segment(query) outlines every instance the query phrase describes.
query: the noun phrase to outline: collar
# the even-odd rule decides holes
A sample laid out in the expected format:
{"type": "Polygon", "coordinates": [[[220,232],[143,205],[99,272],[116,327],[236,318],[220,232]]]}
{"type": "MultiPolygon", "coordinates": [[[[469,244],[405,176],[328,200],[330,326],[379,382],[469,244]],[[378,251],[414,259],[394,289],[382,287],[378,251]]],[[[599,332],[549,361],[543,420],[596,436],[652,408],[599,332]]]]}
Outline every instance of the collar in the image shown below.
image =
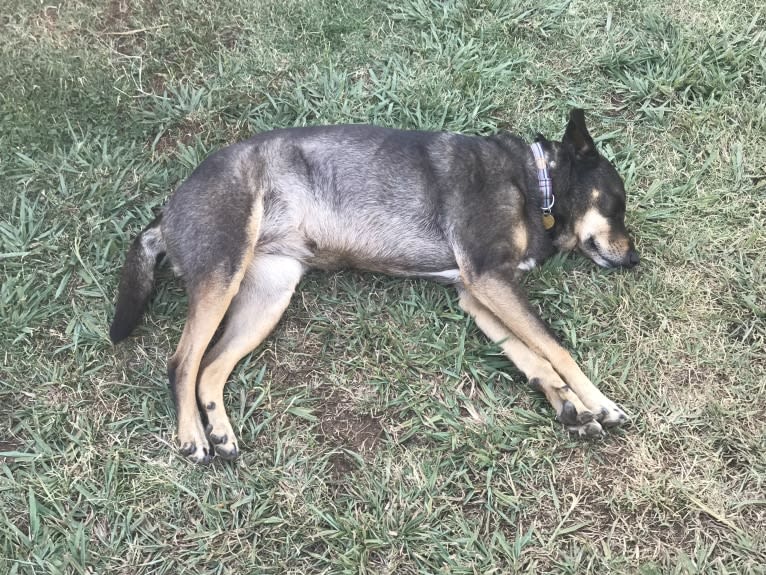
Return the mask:
{"type": "Polygon", "coordinates": [[[543,199],[542,206],[543,213],[550,213],[555,202],[555,198],[553,193],[552,182],[550,175],[546,158],[541,143],[537,142],[530,145],[535,161],[538,184],[543,199]]]}
{"type": "Polygon", "coordinates": [[[555,220],[551,212],[551,210],[555,202],[555,197],[553,193],[552,181],[548,169],[548,165],[541,142],[534,142],[531,147],[535,162],[538,186],[542,194],[542,209],[543,213],[542,218],[543,225],[545,230],[549,230],[553,228],[555,224],[555,220]]]}

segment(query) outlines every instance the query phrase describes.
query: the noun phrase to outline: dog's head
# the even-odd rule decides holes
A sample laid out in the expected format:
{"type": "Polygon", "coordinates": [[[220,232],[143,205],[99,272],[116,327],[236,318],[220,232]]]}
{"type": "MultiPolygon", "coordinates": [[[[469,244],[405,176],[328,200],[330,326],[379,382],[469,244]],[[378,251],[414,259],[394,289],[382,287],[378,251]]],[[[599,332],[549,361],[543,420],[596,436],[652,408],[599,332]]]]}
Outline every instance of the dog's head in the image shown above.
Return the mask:
{"type": "Polygon", "coordinates": [[[560,165],[559,170],[553,169],[554,189],[556,193],[556,201],[553,208],[556,224],[552,230],[554,243],[561,250],[578,250],[602,267],[634,267],[640,260],[624,222],[626,203],[624,183],[614,166],[598,152],[585,124],[584,113],[579,109],[573,109],[561,145],[556,155],[560,165]]]}

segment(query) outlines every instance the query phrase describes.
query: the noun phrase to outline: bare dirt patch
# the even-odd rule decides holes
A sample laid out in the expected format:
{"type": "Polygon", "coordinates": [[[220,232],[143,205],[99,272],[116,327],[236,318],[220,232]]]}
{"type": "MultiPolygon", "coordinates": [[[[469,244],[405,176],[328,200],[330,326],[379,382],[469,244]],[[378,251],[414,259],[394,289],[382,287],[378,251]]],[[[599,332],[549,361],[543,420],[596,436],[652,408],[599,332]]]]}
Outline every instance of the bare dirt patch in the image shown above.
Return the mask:
{"type": "MultiPolygon", "coordinates": [[[[0,439],[0,453],[3,453],[21,451],[25,445],[19,439],[11,438],[7,438],[5,439],[0,439]]],[[[14,462],[16,458],[0,456],[0,463],[4,463],[9,464],[14,462]]]]}
{"type": "MultiPolygon", "coordinates": [[[[318,423],[317,428],[319,433],[324,441],[334,446],[356,452],[363,456],[374,453],[383,432],[383,428],[378,418],[369,414],[358,413],[349,398],[344,397],[342,393],[333,390],[331,395],[324,400],[317,411],[318,423]]],[[[342,477],[353,470],[355,466],[352,458],[342,453],[335,453],[329,458],[336,478],[342,477]]]]}
{"type": "Polygon", "coordinates": [[[165,74],[156,73],[151,76],[149,83],[149,91],[154,94],[160,96],[164,96],[167,92],[167,78],[165,74]]]}
{"type": "Polygon", "coordinates": [[[38,14],[37,23],[49,33],[53,33],[58,27],[59,15],[59,9],[55,6],[45,6],[38,14]]]}
{"type": "Polygon", "coordinates": [[[66,18],[66,8],[61,6],[48,5],[41,8],[30,18],[29,25],[29,30],[33,37],[39,40],[43,40],[53,46],[59,47],[63,49],[69,47],[72,37],[83,34],[82,30],[78,28],[78,25],[66,18]]]}
{"type": "Polygon", "coordinates": [[[161,135],[154,145],[154,149],[156,154],[161,156],[166,155],[174,155],[178,149],[180,145],[188,146],[194,141],[195,137],[203,131],[203,125],[198,121],[187,119],[178,125],[170,128],[161,135]]]}
{"type": "Polygon", "coordinates": [[[111,0],[108,5],[103,15],[104,29],[108,32],[124,31],[129,21],[132,12],[131,3],[127,0],[111,0]]]}
{"type": "Polygon", "coordinates": [[[140,15],[135,18],[132,2],[128,0],[110,0],[106,8],[102,13],[100,19],[100,31],[102,36],[106,38],[116,52],[127,55],[134,55],[144,52],[146,48],[145,28],[134,26],[135,22],[140,20],[140,15]]]}

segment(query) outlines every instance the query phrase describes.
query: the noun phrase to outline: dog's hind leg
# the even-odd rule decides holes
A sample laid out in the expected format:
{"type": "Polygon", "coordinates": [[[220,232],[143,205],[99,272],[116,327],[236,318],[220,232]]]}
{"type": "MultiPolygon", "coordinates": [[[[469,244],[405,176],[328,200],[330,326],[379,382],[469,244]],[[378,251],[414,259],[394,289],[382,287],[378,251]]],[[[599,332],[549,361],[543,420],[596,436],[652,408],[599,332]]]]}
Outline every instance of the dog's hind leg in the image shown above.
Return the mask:
{"type": "Polygon", "coordinates": [[[197,463],[208,463],[214,454],[208,444],[196,402],[195,385],[201,360],[232,299],[238,290],[241,277],[228,280],[216,273],[186,288],[189,292],[189,308],[187,320],[179,343],[175,352],[169,362],[168,373],[170,384],[174,394],[177,412],[178,440],[181,452],[197,463]]]}
{"type": "Polygon", "coordinates": [[[237,363],[260,344],[274,328],[285,310],[304,271],[304,266],[294,258],[275,255],[256,255],[248,269],[237,294],[229,307],[225,327],[219,340],[203,358],[201,372],[197,386],[197,398],[208,419],[207,435],[217,454],[226,459],[235,459],[238,454],[236,438],[223,404],[223,391],[227,378],[237,363]]]}
{"type": "Polygon", "coordinates": [[[248,196],[231,186],[224,188],[218,183],[219,190],[229,190],[227,198],[220,198],[218,203],[207,203],[206,211],[189,209],[195,207],[195,199],[183,196],[206,186],[215,193],[216,182],[212,176],[208,181],[188,181],[189,187],[180,189],[169,203],[163,225],[168,251],[172,265],[185,279],[189,302],[188,316],[178,347],[169,362],[168,375],[175,398],[178,420],[178,440],[182,453],[197,463],[208,463],[214,453],[209,445],[197,405],[196,386],[201,362],[207,348],[237,292],[253,257],[263,212],[263,201],[258,195],[248,196]],[[236,201],[244,197],[248,200],[237,206],[236,201]]]}
{"type": "Polygon", "coordinates": [[[531,350],[505,327],[501,321],[474,297],[464,290],[460,290],[460,307],[474,318],[477,326],[494,342],[498,344],[507,356],[528,379],[531,386],[544,394],[556,412],[558,419],[571,431],[580,435],[597,436],[603,432],[601,425],[592,419],[592,415],[568,385],[564,383],[549,362],[531,350]],[[588,414],[585,421],[581,421],[583,414],[588,414]]]}

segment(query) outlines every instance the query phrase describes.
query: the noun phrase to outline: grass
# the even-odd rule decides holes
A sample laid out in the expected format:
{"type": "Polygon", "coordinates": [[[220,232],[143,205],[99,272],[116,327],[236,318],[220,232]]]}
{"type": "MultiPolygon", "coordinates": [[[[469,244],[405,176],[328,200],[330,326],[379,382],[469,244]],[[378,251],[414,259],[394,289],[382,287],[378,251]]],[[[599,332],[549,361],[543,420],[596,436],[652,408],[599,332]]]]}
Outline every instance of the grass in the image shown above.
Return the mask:
{"type": "Polygon", "coordinates": [[[501,0],[308,1],[76,0],[56,5],[10,0],[0,17],[0,342],[0,571],[10,573],[590,573],[764,573],[765,548],[766,246],[766,14],[755,0],[734,4],[695,0],[599,3],[501,0]],[[483,133],[504,129],[560,137],[569,107],[585,106],[600,146],[627,178],[630,220],[644,263],[636,273],[606,273],[575,256],[554,259],[528,277],[530,296],[597,384],[632,413],[634,425],[599,442],[581,442],[564,434],[542,397],[528,391],[522,377],[459,311],[453,292],[433,284],[351,273],[309,274],[276,332],[236,369],[227,388],[228,406],[244,452],[238,463],[195,467],[175,453],[173,412],[164,367],[180,334],[185,307],[182,285],[164,268],[146,320],[131,340],[115,348],[106,337],[118,272],[129,241],[206,153],[257,131],[292,125],[344,122],[483,133]]]}

